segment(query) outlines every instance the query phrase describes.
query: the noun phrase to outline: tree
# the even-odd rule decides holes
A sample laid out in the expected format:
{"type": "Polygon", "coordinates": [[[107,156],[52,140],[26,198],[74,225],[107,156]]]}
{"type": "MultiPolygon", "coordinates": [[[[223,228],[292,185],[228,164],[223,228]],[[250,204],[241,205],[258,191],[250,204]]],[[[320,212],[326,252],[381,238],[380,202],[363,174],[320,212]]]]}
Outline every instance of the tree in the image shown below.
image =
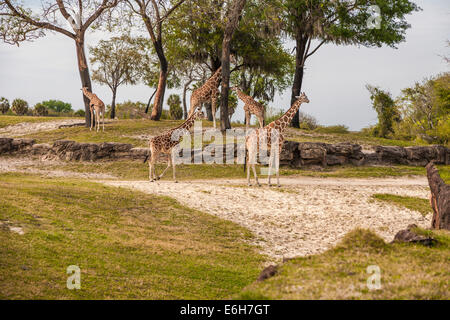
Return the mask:
{"type": "Polygon", "coordinates": [[[27,113],[28,109],[28,104],[25,100],[17,98],[18,99],[13,100],[11,109],[12,109],[13,112],[18,115],[23,115],[27,113]]]}
{"type": "Polygon", "coordinates": [[[221,105],[220,109],[221,129],[222,131],[231,128],[228,107],[229,86],[230,74],[230,64],[231,42],[234,33],[238,25],[240,16],[247,0],[234,0],[231,5],[227,15],[222,44],[222,52],[221,56],[222,68],[221,95],[221,105]]]}
{"type": "Polygon", "coordinates": [[[450,73],[449,72],[427,79],[420,83],[416,82],[414,86],[402,90],[401,96],[397,99],[402,115],[404,126],[407,131],[409,136],[414,137],[419,137],[428,142],[447,143],[450,138],[450,73]]]}
{"type": "MultiPolygon", "coordinates": [[[[274,0],[248,0],[240,16],[239,24],[232,37],[230,51],[236,61],[236,66],[232,70],[230,77],[233,84],[240,84],[245,92],[259,99],[270,101],[276,91],[282,90],[291,83],[293,71],[293,60],[290,54],[283,49],[279,8],[273,5],[274,0]]],[[[173,67],[169,75],[174,79],[178,78],[184,92],[194,88],[201,84],[221,66],[222,44],[229,11],[232,5],[233,1],[199,0],[182,7],[174,13],[167,26],[166,41],[166,50],[167,56],[173,67]]],[[[207,117],[212,121],[212,115],[210,105],[206,104],[207,117]]]]}
{"type": "Polygon", "coordinates": [[[373,109],[377,112],[378,116],[378,123],[375,129],[374,134],[381,137],[386,138],[390,133],[394,133],[393,126],[394,121],[400,121],[400,116],[396,105],[389,92],[384,91],[380,88],[369,85],[366,85],[366,87],[371,94],[370,98],[372,101],[372,105],[373,109]]]}
{"type": "MultiPolygon", "coordinates": [[[[308,58],[318,51],[325,43],[332,43],[338,45],[354,45],[370,47],[380,47],[384,44],[393,48],[405,39],[405,32],[410,26],[406,21],[405,16],[411,12],[419,10],[418,6],[409,0],[379,0],[375,2],[371,0],[338,0],[334,1],[316,0],[279,0],[284,13],[283,18],[285,22],[284,30],[295,42],[295,71],[291,95],[291,104],[295,101],[301,90],[305,64],[308,58]],[[313,43],[314,39],[318,43],[313,43]]],[[[299,127],[299,119],[298,114],[292,119],[291,126],[299,127]]]]}
{"type": "Polygon", "coordinates": [[[162,34],[163,32],[163,23],[172,13],[176,9],[186,0],[178,0],[173,6],[169,6],[171,1],[167,0],[125,0],[132,13],[139,16],[143,20],[145,27],[148,32],[155,51],[159,60],[160,73],[152,111],[150,119],[153,120],[159,120],[161,116],[168,73],[168,62],[164,52],[164,47],[162,34]]]}
{"type": "Polygon", "coordinates": [[[181,101],[179,95],[173,94],[171,94],[168,99],[167,103],[169,106],[169,110],[170,118],[175,120],[179,120],[182,119],[183,115],[183,111],[181,107],[181,101]]]}
{"type": "Polygon", "coordinates": [[[48,110],[46,106],[41,103],[38,103],[34,106],[33,113],[36,116],[47,116],[48,114],[48,110]]]}
{"type": "Polygon", "coordinates": [[[4,97],[1,97],[0,100],[0,111],[3,115],[4,114],[9,111],[10,105],[8,99],[4,97]]]}
{"type": "Polygon", "coordinates": [[[115,118],[116,102],[116,96],[118,87],[123,84],[135,84],[141,77],[142,64],[146,63],[145,54],[142,49],[142,45],[139,45],[140,40],[131,38],[125,35],[120,37],[114,37],[109,40],[101,40],[96,47],[90,47],[89,50],[92,57],[91,64],[98,64],[98,68],[93,71],[93,80],[106,85],[112,90],[112,99],[110,116],[112,120],[115,118]]]}
{"type": "Polygon", "coordinates": [[[72,105],[69,103],[64,102],[59,100],[46,100],[48,101],[43,101],[41,104],[44,106],[49,110],[51,110],[58,113],[67,113],[72,111],[72,105]]]}
{"type": "MultiPolygon", "coordinates": [[[[114,7],[118,4],[119,0],[92,0],[88,1],[78,0],[64,0],[42,1],[41,6],[42,10],[36,9],[29,9],[22,6],[19,1],[9,0],[0,0],[0,35],[4,42],[18,45],[24,41],[30,41],[45,36],[45,31],[56,32],[66,36],[74,40],[79,71],[82,87],[87,87],[91,92],[91,80],[84,48],[85,38],[85,33],[94,22],[106,11],[114,7]],[[72,27],[68,28],[63,27],[64,22],[72,27]]],[[[85,106],[85,111],[86,127],[90,126],[89,99],[82,94],[85,106]]]]}

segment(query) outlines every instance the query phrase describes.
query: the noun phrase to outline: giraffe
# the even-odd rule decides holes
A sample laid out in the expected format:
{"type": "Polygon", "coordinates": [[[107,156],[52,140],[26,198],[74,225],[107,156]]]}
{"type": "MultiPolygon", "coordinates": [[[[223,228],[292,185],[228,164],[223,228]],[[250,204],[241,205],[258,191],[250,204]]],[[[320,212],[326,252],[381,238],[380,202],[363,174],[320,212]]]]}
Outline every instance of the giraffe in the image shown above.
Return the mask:
{"type": "Polygon", "coordinates": [[[264,124],[264,116],[265,110],[264,106],[260,103],[256,101],[250,96],[247,95],[243,92],[237,87],[232,87],[231,89],[235,91],[237,95],[244,103],[244,107],[246,123],[246,130],[248,130],[249,129],[251,114],[254,114],[258,119],[260,126],[260,128],[263,128],[264,124]]]}
{"type": "Polygon", "coordinates": [[[305,93],[302,93],[287,111],[283,116],[264,127],[254,130],[247,135],[246,140],[246,156],[245,160],[247,163],[247,156],[249,160],[249,164],[247,168],[247,181],[249,186],[251,186],[250,177],[250,165],[252,168],[257,185],[260,186],[256,172],[255,165],[258,152],[269,150],[270,154],[269,158],[268,181],[268,185],[271,186],[271,172],[273,164],[276,160],[276,169],[277,186],[280,187],[279,178],[279,172],[278,168],[279,164],[279,156],[281,152],[284,140],[283,133],[300,107],[302,103],[310,103],[305,93]],[[274,145],[274,150],[271,149],[272,143],[278,142],[278,151],[274,145]],[[263,145],[259,145],[261,142],[266,144],[267,150],[263,145]]]}
{"type": "MultiPolygon", "coordinates": [[[[161,179],[168,168],[172,165],[173,171],[173,178],[176,183],[175,164],[174,158],[175,154],[175,148],[181,141],[183,134],[183,130],[189,130],[193,125],[195,120],[204,118],[204,114],[199,107],[189,116],[187,120],[180,125],[160,135],[154,137],[149,140],[150,157],[149,166],[149,178],[150,182],[161,179]],[[160,153],[168,154],[168,165],[161,174],[157,177],[156,172],[155,163],[160,153]]],[[[148,160],[148,155],[144,161],[144,162],[148,160]]]]}
{"type": "Polygon", "coordinates": [[[104,126],[105,106],[103,102],[103,101],[98,98],[97,95],[89,91],[87,87],[83,87],[82,90],[84,95],[90,100],[89,107],[90,107],[91,123],[90,130],[92,130],[94,118],[94,110],[95,112],[97,133],[99,131],[100,121],[100,115],[102,116],[103,128],[103,132],[104,130],[104,126]]]}
{"type": "Polygon", "coordinates": [[[221,73],[222,67],[219,67],[213,75],[199,88],[193,91],[191,96],[190,103],[190,108],[189,115],[191,115],[194,111],[197,106],[201,106],[201,104],[211,101],[211,105],[213,117],[213,125],[216,129],[216,119],[215,119],[217,99],[219,92],[218,87],[221,81],[221,73]]]}

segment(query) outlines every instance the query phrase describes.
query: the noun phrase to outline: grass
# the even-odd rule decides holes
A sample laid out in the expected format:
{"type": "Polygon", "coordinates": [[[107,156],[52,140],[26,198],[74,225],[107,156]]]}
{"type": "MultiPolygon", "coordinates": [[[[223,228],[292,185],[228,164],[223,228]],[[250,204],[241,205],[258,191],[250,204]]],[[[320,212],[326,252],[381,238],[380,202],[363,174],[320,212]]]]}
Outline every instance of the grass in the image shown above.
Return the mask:
{"type": "Polygon", "coordinates": [[[412,210],[418,211],[424,216],[432,212],[432,210],[428,200],[416,197],[402,196],[395,195],[391,194],[375,194],[371,196],[377,200],[389,203],[412,210]]]}
{"type": "MultiPolygon", "coordinates": [[[[32,134],[27,137],[36,139],[40,143],[51,143],[57,140],[65,139],[74,140],[78,142],[115,142],[130,143],[136,146],[146,146],[146,140],[138,137],[144,135],[156,135],[168,129],[179,125],[182,121],[165,120],[157,121],[150,121],[146,119],[129,119],[125,120],[114,121],[105,126],[106,132],[101,132],[97,134],[91,132],[84,127],[72,127],[43,132],[32,134]]],[[[424,144],[416,141],[408,141],[373,137],[365,135],[359,132],[345,132],[344,127],[340,126],[331,126],[329,127],[322,127],[313,131],[290,128],[289,127],[285,135],[285,139],[300,142],[321,142],[333,144],[334,143],[347,142],[359,144],[367,146],[386,145],[397,146],[411,146],[420,145],[424,144]]],[[[32,117],[0,116],[0,127],[21,122],[26,122],[49,121],[57,119],[53,117],[32,117]]],[[[212,122],[207,121],[203,121],[203,127],[212,127],[212,122]]],[[[234,123],[232,127],[243,127],[243,125],[234,123]]]]}
{"type": "Polygon", "coordinates": [[[288,128],[285,136],[286,140],[301,142],[319,142],[332,144],[345,142],[367,146],[375,146],[379,145],[390,146],[400,146],[405,147],[423,145],[423,143],[415,141],[411,141],[381,138],[368,136],[359,132],[353,132],[351,131],[344,133],[335,126],[329,127],[331,129],[323,128],[312,131],[300,129],[288,128]]]}
{"type": "Polygon", "coordinates": [[[48,117],[26,116],[20,116],[4,115],[0,115],[0,128],[3,128],[10,125],[14,125],[20,123],[29,123],[44,122],[61,120],[74,119],[78,119],[83,120],[82,118],[64,117],[48,117]]]}
{"type": "Polygon", "coordinates": [[[0,220],[7,221],[14,226],[22,227],[26,234],[20,235],[0,227],[0,299],[223,299],[237,293],[257,277],[264,259],[246,242],[252,237],[247,230],[233,223],[182,206],[170,198],[144,194],[74,179],[45,179],[30,175],[2,174],[0,178],[0,191],[2,198],[0,205],[0,220]],[[67,277],[66,270],[69,265],[78,265],[81,269],[81,290],[67,290],[66,285],[67,277]]]}
{"type": "Polygon", "coordinates": [[[358,229],[346,235],[341,243],[335,247],[321,254],[317,255],[292,259],[280,266],[278,274],[262,282],[255,282],[236,295],[236,299],[450,299],[449,283],[450,273],[448,266],[450,259],[450,233],[446,231],[418,231],[424,234],[431,235],[440,241],[437,246],[430,248],[417,244],[409,244],[399,243],[387,244],[371,231],[358,229]],[[381,290],[368,290],[367,282],[370,275],[366,268],[371,265],[377,265],[380,269],[381,290]]]}
{"type": "MultiPolygon", "coordinates": [[[[341,166],[339,167],[331,167],[319,171],[307,168],[303,169],[297,169],[286,167],[280,167],[280,176],[289,176],[327,178],[377,178],[411,176],[426,176],[425,168],[421,167],[399,166],[362,167],[346,166],[341,166]]],[[[55,169],[85,173],[93,173],[110,174],[120,179],[131,180],[144,180],[148,178],[148,164],[137,161],[110,161],[105,162],[65,162],[62,164],[45,168],[40,164],[39,169],[46,169],[50,170],[55,169]]],[[[243,165],[197,164],[199,165],[176,165],[177,180],[214,179],[221,179],[246,178],[246,174],[243,169],[243,165]]],[[[450,183],[450,166],[438,166],[441,177],[448,183],[450,183]]],[[[172,169],[169,169],[162,180],[172,180],[172,169]]],[[[161,173],[167,164],[157,164],[157,173],[161,173]]],[[[23,166],[23,170],[30,166],[23,166]]]]}

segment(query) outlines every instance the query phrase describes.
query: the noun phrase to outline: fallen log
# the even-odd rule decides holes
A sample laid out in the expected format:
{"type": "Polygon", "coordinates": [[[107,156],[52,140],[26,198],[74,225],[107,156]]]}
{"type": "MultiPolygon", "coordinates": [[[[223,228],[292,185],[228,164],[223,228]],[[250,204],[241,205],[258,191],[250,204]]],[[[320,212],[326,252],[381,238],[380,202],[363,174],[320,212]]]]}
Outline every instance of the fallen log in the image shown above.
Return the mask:
{"type": "Polygon", "coordinates": [[[430,204],[433,210],[433,215],[431,228],[435,229],[445,229],[450,230],[450,185],[445,184],[440,175],[433,162],[430,162],[426,167],[427,172],[427,176],[431,194],[430,195],[430,204]]]}

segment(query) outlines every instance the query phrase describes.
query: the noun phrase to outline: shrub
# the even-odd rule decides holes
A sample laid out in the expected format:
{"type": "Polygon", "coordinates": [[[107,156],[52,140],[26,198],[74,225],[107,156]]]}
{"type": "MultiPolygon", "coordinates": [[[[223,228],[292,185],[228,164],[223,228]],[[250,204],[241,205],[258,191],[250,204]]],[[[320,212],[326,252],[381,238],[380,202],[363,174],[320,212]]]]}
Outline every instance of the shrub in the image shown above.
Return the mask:
{"type": "Polygon", "coordinates": [[[347,126],[343,125],[334,125],[332,126],[320,126],[315,129],[314,132],[320,133],[331,134],[345,134],[349,132],[349,130],[347,126]]]}
{"type": "Polygon", "coordinates": [[[27,113],[28,109],[28,104],[25,100],[19,99],[15,99],[12,104],[11,110],[17,115],[23,115],[27,113]]]}
{"type": "Polygon", "coordinates": [[[10,105],[8,99],[4,97],[1,97],[0,100],[0,111],[3,115],[4,114],[9,111],[10,105]]]}
{"type": "MultiPolygon", "coordinates": [[[[146,104],[141,102],[135,102],[127,101],[125,102],[116,104],[116,117],[119,119],[140,119],[142,118],[142,114],[144,114],[146,106],[146,104]]],[[[149,113],[151,112],[152,108],[150,105],[149,109],[149,113]]]]}
{"type": "Polygon", "coordinates": [[[42,104],[48,109],[59,113],[60,112],[67,113],[71,111],[72,111],[72,106],[70,103],[66,103],[62,101],[58,100],[46,100],[48,101],[43,101],[42,104]]]}
{"type": "Polygon", "coordinates": [[[41,103],[38,103],[34,106],[33,115],[38,116],[47,116],[48,114],[48,110],[46,106],[41,103]]]}
{"type": "Polygon", "coordinates": [[[85,117],[85,110],[81,109],[79,110],[78,110],[73,114],[76,116],[81,117],[85,117]]]}
{"type": "Polygon", "coordinates": [[[317,119],[312,116],[302,112],[299,113],[299,118],[300,128],[302,129],[309,130],[313,130],[317,128],[318,126],[318,124],[317,119]]]}
{"type": "Polygon", "coordinates": [[[171,94],[168,99],[167,102],[169,106],[169,112],[170,118],[174,120],[178,120],[182,119],[183,115],[183,111],[181,105],[181,101],[179,95],[173,94],[171,94]]]}

